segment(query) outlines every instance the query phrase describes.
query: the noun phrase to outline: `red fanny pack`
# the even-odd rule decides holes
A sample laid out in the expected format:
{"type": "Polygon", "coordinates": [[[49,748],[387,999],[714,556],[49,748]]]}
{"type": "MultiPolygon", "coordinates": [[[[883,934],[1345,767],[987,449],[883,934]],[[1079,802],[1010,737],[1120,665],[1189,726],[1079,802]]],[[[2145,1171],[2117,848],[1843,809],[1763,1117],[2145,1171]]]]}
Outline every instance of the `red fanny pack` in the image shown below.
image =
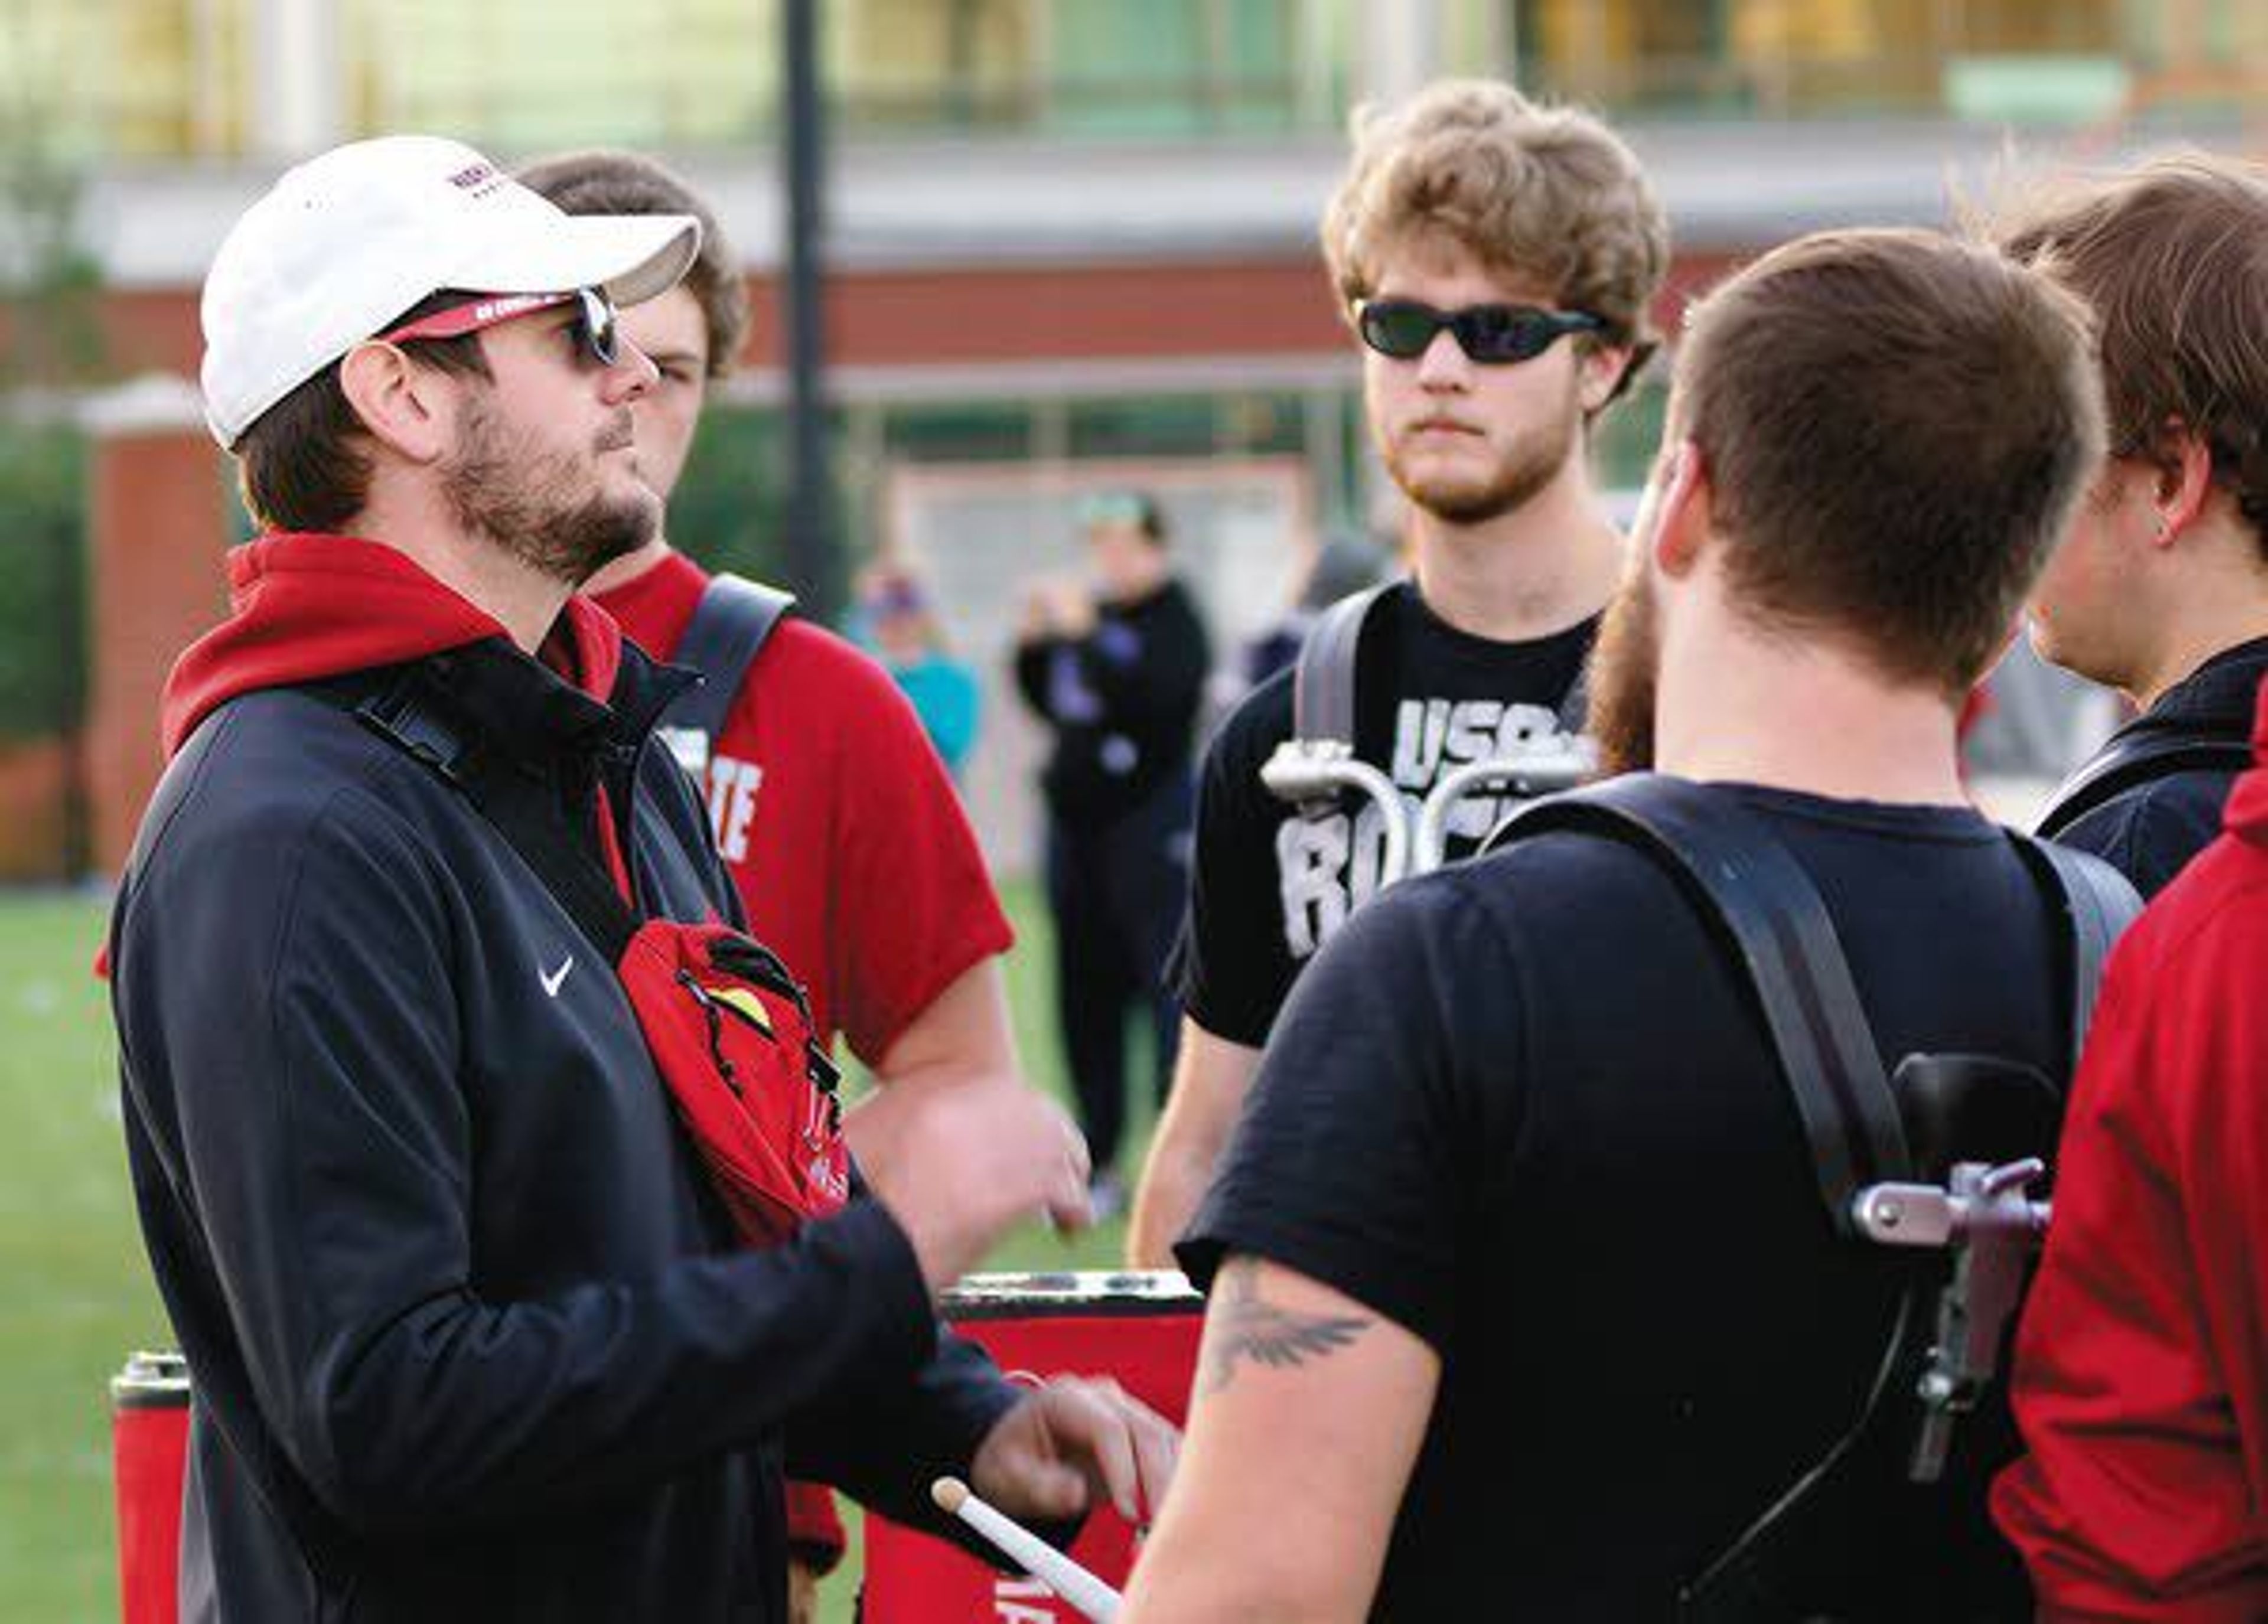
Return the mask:
{"type": "Polygon", "coordinates": [[[721,923],[690,925],[650,918],[637,927],[616,962],[616,970],[643,1031],[649,1051],[740,1236],[750,1246],[767,1246],[788,1238],[806,1221],[841,1210],[849,1197],[849,1157],[842,1133],[837,1069],[816,1041],[805,995],[777,955],[746,935],[721,923]]]}
{"type": "Polygon", "coordinates": [[[642,917],[600,862],[567,834],[544,786],[465,745],[451,720],[446,695],[434,694],[415,668],[401,680],[356,707],[357,718],[403,748],[461,791],[518,852],[615,970],[640,1026],[645,1047],[741,1240],[764,1247],[789,1238],[805,1222],[841,1210],[850,1196],[850,1160],[841,1128],[837,1070],[814,1032],[806,994],[775,952],[727,924],[642,917]]]}

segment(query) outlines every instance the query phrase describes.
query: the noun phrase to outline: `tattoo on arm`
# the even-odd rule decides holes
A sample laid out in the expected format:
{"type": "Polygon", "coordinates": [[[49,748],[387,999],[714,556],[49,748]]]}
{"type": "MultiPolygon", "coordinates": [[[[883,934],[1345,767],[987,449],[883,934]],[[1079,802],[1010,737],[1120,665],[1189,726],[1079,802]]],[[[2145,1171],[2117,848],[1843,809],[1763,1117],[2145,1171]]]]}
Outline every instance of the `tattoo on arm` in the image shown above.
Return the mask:
{"type": "Polygon", "coordinates": [[[1222,1270],[1216,1308],[1219,1318],[1206,1353],[1204,1385],[1206,1392],[1218,1392],[1228,1385],[1241,1359],[1278,1368],[1296,1366],[1326,1356],[1353,1341],[1372,1323],[1366,1318],[1295,1312],[1270,1304],[1260,1297],[1257,1287],[1258,1262],[1248,1257],[1232,1260],[1222,1270]]]}

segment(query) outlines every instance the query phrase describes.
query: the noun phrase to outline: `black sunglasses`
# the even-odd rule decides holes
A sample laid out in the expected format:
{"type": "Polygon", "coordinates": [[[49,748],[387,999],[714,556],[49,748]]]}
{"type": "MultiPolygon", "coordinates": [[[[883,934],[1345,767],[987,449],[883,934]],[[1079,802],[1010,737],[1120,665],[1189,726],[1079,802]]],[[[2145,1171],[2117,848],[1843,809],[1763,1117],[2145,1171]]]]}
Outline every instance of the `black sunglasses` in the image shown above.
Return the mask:
{"type": "Polygon", "coordinates": [[[578,290],[578,314],[575,325],[578,340],[591,359],[602,369],[615,366],[620,355],[618,314],[613,301],[603,290],[590,286],[578,290]]]}
{"type": "Polygon", "coordinates": [[[1491,364],[1524,362],[1543,354],[1565,334],[1604,328],[1602,319],[1586,312],[1557,312],[1516,305],[1487,304],[1446,311],[1410,299],[1365,300],[1357,305],[1357,327],[1363,342],[1375,352],[1399,360],[1413,360],[1424,355],[1439,332],[1447,327],[1466,356],[1476,364],[1491,364]]]}
{"type": "Polygon", "coordinates": [[[459,337],[546,308],[572,302],[578,307],[572,328],[578,346],[602,369],[615,365],[619,354],[617,311],[609,297],[600,289],[585,286],[570,293],[487,296],[470,298],[383,333],[378,342],[397,343],[414,340],[459,337]]]}

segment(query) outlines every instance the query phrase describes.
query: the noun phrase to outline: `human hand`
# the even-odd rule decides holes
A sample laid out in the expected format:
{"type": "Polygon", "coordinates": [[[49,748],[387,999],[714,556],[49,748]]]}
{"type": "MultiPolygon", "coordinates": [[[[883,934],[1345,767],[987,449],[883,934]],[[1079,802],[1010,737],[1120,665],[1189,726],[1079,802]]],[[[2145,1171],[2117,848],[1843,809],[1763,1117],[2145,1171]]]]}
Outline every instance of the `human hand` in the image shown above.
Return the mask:
{"type": "Polygon", "coordinates": [[[1043,1212],[1060,1225],[1077,1226],[1089,1221],[1086,1181],[1090,1165],[1085,1140],[1059,1106],[1009,1074],[933,1090],[891,1124],[885,1159],[863,1170],[869,1187],[905,1231],[932,1295],[943,1290],[976,1264],[1010,1226],[1043,1212]]]}
{"type": "Polygon", "coordinates": [[[799,1558],[792,1558],[790,1562],[788,1591],[788,1624],[817,1624],[818,1573],[811,1565],[799,1558]]]}
{"type": "Polygon", "coordinates": [[[1085,589],[1074,584],[1063,584],[1057,588],[1051,612],[1052,623],[1057,635],[1068,640],[1076,641],[1089,636],[1094,628],[1096,614],[1094,599],[1085,589]]]}
{"type": "Polygon", "coordinates": [[[971,1465],[971,1485],[979,1495],[1012,1517],[1057,1520],[1077,1516],[1104,1497],[1129,1524],[1141,1525],[1153,1518],[1172,1481],[1182,1437],[1176,1429],[1109,1378],[1062,1377],[1035,1390],[1000,1419],[981,1444],[971,1465]]]}
{"type": "Polygon", "coordinates": [[[1019,641],[1027,643],[1039,641],[1051,635],[1053,630],[1054,602],[1057,588],[1052,581],[1040,581],[1027,588],[1024,599],[1018,632],[1019,641]]]}

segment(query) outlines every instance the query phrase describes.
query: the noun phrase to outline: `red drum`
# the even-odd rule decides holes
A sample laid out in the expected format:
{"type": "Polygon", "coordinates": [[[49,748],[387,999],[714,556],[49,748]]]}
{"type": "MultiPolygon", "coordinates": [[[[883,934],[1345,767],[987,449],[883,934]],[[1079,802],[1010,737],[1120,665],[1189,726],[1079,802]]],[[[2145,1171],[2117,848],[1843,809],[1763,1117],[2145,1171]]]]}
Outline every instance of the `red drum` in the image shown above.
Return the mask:
{"type": "MultiPolygon", "coordinates": [[[[984,1346],[1012,1379],[1033,1382],[1058,1374],[1108,1375],[1179,1426],[1185,1421],[1202,1321],[1203,1300],[1177,1272],[972,1275],[945,1296],[944,1315],[958,1333],[984,1346]]],[[[1077,1624],[1082,1616],[1034,1580],[1001,1573],[947,1544],[870,1514],[865,1519],[863,1624],[1077,1624]]],[[[1106,1506],[1092,1515],[1070,1554],[1114,1587],[1123,1587],[1135,1557],[1135,1531],[1106,1506]]]]}
{"type": "Polygon", "coordinates": [[[112,1382],[114,1481],[123,1624],[176,1624],[178,1602],[177,1584],[190,1385],[184,1360],[177,1354],[136,1352],[112,1382]]]}

